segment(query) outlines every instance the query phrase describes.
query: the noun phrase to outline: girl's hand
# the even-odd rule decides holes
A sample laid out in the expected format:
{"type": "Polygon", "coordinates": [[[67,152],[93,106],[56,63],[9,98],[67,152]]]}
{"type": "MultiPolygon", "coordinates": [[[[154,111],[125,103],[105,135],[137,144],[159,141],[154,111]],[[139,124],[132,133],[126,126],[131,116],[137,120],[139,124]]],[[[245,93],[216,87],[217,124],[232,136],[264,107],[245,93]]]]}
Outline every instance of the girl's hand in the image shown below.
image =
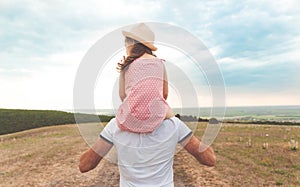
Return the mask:
{"type": "Polygon", "coordinates": [[[124,55],[123,58],[119,63],[118,61],[118,64],[117,68],[120,73],[121,71],[121,67],[125,62],[126,57],[124,55]]]}

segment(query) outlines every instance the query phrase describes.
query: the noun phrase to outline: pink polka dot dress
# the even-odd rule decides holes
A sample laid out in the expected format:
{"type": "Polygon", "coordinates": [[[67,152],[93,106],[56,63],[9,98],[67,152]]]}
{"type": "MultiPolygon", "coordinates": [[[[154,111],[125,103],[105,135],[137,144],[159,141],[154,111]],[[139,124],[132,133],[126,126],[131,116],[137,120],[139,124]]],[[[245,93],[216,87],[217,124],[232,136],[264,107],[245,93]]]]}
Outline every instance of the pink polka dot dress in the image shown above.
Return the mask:
{"type": "Polygon", "coordinates": [[[126,97],[123,102],[120,106],[117,113],[116,117],[117,123],[120,129],[137,133],[149,133],[154,131],[158,127],[165,117],[169,107],[163,96],[164,68],[163,60],[156,58],[152,58],[150,59],[137,59],[130,64],[127,70],[125,70],[125,91],[126,97]]]}

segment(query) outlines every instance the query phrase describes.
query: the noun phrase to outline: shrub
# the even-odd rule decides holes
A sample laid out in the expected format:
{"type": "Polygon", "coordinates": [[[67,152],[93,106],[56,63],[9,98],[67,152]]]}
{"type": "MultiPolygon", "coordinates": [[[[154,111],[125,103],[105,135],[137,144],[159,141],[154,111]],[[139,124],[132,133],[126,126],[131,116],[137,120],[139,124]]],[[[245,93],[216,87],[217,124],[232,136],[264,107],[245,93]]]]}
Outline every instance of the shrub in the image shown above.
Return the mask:
{"type": "Polygon", "coordinates": [[[92,122],[98,122],[100,117],[102,122],[108,122],[114,116],[108,116],[100,115],[100,116],[89,114],[76,114],[76,116],[79,116],[80,120],[75,121],[73,113],[60,111],[46,110],[28,110],[6,109],[0,109],[0,135],[3,134],[12,133],[25,130],[47,126],[59,125],[66,124],[83,123],[92,122]]]}

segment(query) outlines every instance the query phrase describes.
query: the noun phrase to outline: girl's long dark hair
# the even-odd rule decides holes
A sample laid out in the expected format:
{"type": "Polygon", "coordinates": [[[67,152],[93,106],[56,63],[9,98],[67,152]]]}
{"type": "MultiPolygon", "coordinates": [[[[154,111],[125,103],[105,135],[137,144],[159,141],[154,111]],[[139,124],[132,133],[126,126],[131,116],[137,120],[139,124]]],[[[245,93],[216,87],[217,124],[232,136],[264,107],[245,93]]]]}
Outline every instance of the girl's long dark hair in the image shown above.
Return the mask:
{"type": "Polygon", "coordinates": [[[128,37],[126,37],[125,40],[125,44],[129,44],[132,45],[132,48],[130,52],[130,55],[126,57],[122,63],[118,63],[117,69],[120,71],[122,71],[132,63],[132,62],[146,53],[152,55],[156,57],[152,52],[152,50],[138,41],[128,37]]]}

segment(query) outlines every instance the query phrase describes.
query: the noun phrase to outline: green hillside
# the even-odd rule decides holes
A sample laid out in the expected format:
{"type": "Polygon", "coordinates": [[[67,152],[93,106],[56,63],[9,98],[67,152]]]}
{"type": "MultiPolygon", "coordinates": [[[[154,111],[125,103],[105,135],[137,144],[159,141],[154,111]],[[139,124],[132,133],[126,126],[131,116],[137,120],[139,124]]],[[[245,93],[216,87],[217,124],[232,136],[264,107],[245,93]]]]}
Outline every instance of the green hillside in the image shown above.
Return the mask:
{"type": "MultiPolygon", "coordinates": [[[[72,124],[76,123],[73,113],[65,112],[61,111],[47,110],[30,110],[8,109],[0,109],[0,135],[10,133],[31,129],[45,126],[49,126],[65,124],[72,124]]],[[[92,122],[97,122],[100,116],[101,122],[106,122],[110,120],[113,116],[102,116],[104,115],[99,116],[88,114],[76,114],[77,118],[77,122],[81,123],[92,122]]]]}

